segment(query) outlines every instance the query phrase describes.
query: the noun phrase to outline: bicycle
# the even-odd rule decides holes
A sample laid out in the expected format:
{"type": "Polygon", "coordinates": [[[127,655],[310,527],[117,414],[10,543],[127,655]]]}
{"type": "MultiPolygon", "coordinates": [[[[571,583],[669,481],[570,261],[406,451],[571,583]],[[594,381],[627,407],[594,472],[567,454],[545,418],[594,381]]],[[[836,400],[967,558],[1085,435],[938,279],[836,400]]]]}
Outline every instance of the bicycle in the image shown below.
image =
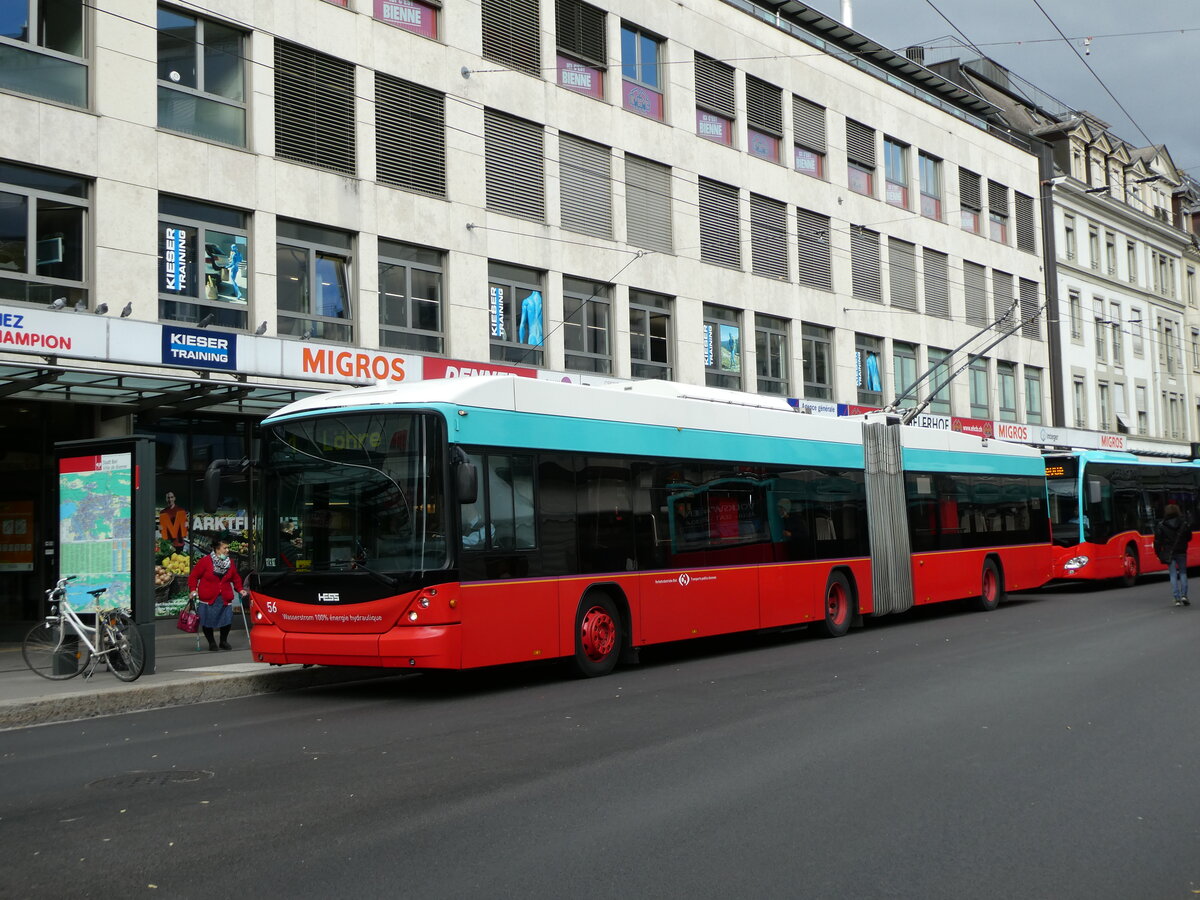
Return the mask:
{"type": "MultiPolygon", "coordinates": [[[[22,647],[23,660],[34,673],[51,680],[66,680],[86,671],[85,677],[91,678],[102,658],[117,679],[127,682],[135,681],[143,672],[146,659],[145,648],[140,632],[127,611],[119,608],[96,609],[93,625],[86,624],[66,600],[67,586],[77,576],[67,576],[59,580],[55,587],[46,591],[50,612],[44,622],[34,627],[25,637],[22,647]]],[[[108,588],[87,591],[97,603],[108,588]]]]}

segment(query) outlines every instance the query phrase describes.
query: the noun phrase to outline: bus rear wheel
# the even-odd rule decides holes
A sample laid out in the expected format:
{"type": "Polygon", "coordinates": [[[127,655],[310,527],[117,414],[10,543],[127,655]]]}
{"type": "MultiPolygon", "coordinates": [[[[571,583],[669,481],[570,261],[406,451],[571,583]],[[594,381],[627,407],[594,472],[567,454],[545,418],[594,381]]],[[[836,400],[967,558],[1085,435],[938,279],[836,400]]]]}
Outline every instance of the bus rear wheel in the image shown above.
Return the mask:
{"type": "Polygon", "coordinates": [[[615,667],[619,657],[622,643],[621,618],[614,601],[606,595],[592,595],[583,597],[578,607],[575,624],[575,664],[579,674],[585,677],[594,677],[609,674],[615,667]]]}
{"type": "Polygon", "coordinates": [[[1134,546],[1131,544],[1126,547],[1123,558],[1123,563],[1122,574],[1119,579],[1122,586],[1128,588],[1135,586],[1140,574],[1140,563],[1134,546]]]}
{"type": "Polygon", "coordinates": [[[996,562],[990,558],[984,561],[981,577],[981,593],[975,600],[976,607],[981,611],[993,611],[1000,605],[1004,595],[1003,580],[996,562]]]}
{"type": "Polygon", "coordinates": [[[848,580],[842,572],[832,572],[825,588],[824,611],[824,620],[821,624],[821,630],[824,636],[832,638],[845,635],[848,631],[853,618],[854,606],[853,595],[848,580]]]}

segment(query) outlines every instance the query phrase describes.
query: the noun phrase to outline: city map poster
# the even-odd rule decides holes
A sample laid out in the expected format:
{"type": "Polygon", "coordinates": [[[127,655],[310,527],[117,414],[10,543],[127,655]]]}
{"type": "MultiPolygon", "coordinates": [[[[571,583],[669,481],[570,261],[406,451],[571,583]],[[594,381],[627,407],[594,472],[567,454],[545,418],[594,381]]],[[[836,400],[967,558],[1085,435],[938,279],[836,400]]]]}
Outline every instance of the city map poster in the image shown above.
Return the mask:
{"type": "Polygon", "coordinates": [[[76,611],[93,611],[97,605],[86,592],[102,587],[107,589],[100,599],[102,606],[131,608],[133,473],[133,461],[131,452],[59,459],[59,559],[61,577],[76,575],[68,588],[68,601],[76,611]]]}

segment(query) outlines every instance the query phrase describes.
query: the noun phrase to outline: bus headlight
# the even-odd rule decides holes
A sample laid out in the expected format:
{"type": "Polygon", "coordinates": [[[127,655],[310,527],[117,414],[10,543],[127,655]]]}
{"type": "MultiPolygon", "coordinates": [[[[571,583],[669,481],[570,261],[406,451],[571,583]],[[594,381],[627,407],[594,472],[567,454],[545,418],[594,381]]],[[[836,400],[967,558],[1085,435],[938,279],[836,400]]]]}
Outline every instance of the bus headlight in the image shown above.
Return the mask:
{"type": "Polygon", "coordinates": [[[1089,561],[1089,557],[1080,555],[1072,558],[1065,562],[1063,567],[1065,570],[1073,572],[1087,565],[1089,561]]]}
{"type": "Polygon", "coordinates": [[[408,617],[410,621],[415,622],[418,620],[418,613],[414,610],[409,612],[408,617]]]}

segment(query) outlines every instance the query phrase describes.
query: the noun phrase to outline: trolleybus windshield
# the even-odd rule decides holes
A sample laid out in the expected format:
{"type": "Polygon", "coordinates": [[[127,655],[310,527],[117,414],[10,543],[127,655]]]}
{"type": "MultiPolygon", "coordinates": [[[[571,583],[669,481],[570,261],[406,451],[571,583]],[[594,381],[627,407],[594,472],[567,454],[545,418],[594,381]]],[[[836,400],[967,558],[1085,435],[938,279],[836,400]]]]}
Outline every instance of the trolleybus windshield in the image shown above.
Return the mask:
{"type": "Polygon", "coordinates": [[[439,419],[427,413],[346,413],[285,422],[267,429],[264,442],[264,568],[268,571],[323,572],[362,571],[368,574],[391,575],[445,568],[449,563],[444,485],[444,452],[439,419]]]}

